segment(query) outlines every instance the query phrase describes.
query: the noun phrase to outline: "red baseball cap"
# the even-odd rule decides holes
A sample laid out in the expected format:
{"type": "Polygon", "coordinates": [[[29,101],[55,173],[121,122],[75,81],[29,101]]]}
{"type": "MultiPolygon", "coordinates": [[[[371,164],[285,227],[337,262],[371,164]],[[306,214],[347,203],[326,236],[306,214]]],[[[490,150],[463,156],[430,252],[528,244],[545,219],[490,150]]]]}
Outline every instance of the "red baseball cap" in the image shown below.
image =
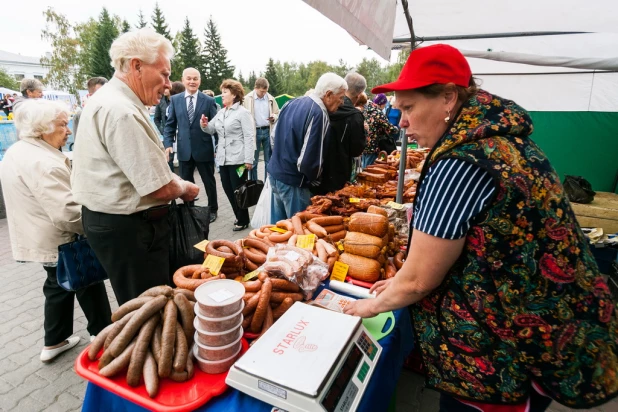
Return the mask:
{"type": "Polygon", "coordinates": [[[466,59],[460,51],[453,47],[445,44],[438,44],[420,48],[412,51],[405,64],[397,80],[393,82],[375,87],[370,91],[375,94],[394,91],[414,89],[419,88],[433,84],[442,84],[453,83],[459,86],[468,87],[470,79],[472,75],[470,67],[466,59]]]}

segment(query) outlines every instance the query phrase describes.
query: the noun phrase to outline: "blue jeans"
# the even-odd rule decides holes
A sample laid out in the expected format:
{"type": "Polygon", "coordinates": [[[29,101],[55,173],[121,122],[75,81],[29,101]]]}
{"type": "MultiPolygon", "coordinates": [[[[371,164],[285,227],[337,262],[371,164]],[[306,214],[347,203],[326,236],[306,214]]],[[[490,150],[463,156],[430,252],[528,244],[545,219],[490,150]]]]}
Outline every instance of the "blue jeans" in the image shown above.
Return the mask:
{"type": "Polygon", "coordinates": [[[377,152],[372,154],[363,154],[362,157],[362,168],[364,169],[368,166],[373,164],[377,158],[378,156],[377,152]]]}
{"type": "Polygon", "coordinates": [[[305,210],[311,203],[311,192],[306,188],[301,188],[288,185],[275,179],[271,175],[270,180],[272,188],[271,207],[271,223],[273,224],[278,221],[290,218],[296,213],[305,210]]]}
{"type": "Polygon", "coordinates": [[[253,168],[250,172],[250,180],[258,180],[258,170],[257,170],[259,158],[259,154],[262,146],[264,153],[264,159],[265,171],[264,176],[266,179],[267,166],[271,156],[270,137],[270,128],[265,128],[263,129],[256,129],[256,148],[254,156],[253,168]]]}

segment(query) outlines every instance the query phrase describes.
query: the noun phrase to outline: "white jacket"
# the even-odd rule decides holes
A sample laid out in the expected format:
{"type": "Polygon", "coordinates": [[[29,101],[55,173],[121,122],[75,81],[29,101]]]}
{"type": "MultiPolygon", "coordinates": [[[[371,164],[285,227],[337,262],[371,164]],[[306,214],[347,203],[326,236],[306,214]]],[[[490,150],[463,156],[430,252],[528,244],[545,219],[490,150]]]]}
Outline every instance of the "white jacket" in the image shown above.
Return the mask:
{"type": "MultiPolygon", "coordinates": [[[[267,93],[267,96],[269,104],[269,110],[270,116],[274,118],[274,122],[270,124],[270,132],[272,133],[274,125],[278,119],[279,113],[279,108],[277,103],[275,99],[271,94],[267,93]]],[[[255,90],[253,90],[244,97],[243,106],[251,113],[251,117],[255,128],[255,115],[254,108],[255,90]]]]}
{"type": "Polygon", "coordinates": [[[71,169],[69,160],[64,154],[41,139],[31,138],[23,138],[8,149],[1,163],[0,175],[4,200],[6,207],[11,245],[14,259],[20,261],[29,261],[45,263],[56,263],[58,259],[58,246],[73,241],[76,233],[83,234],[81,218],[81,206],[74,202],[70,184],[71,169]]]}

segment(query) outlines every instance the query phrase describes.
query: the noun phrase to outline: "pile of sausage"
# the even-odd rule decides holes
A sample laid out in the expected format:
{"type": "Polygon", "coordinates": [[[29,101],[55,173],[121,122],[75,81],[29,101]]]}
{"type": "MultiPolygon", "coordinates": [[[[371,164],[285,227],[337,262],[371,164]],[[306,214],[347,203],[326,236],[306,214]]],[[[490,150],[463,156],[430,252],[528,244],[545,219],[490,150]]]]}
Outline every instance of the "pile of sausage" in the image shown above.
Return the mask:
{"type": "Polygon", "coordinates": [[[261,335],[292,306],[294,302],[303,300],[303,296],[298,285],[285,279],[278,279],[270,278],[266,272],[261,272],[256,281],[249,281],[244,283],[246,293],[243,297],[245,304],[243,311],[244,320],[242,326],[244,330],[261,335]]]}
{"type": "Polygon", "coordinates": [[[98,359],[99,374],[106,377],[112,377],[126,370],[126,383],[133,387],[139,386],[143,377],[147,392],[152,399],[158,392],[160,378],[169,378],[175,381],[182,382],[192,378],[194,373],[194,365],[189,351],[194,335],[194,313],[193,306],[196,302],[192,291],[180,289],[173,289],[168,286],[159,286],[147,290],[138,297],[123,304],[112,315],[113,323],[100,332],[89,347],[88,356],[91,361],[98,359]]]}
{"type": "Polygon", "coordinates": [[[290,219],[277,222],[276,225],[267,225],[250,232],[249,238],[253,238],[266,239],[272,243],[283,243],[296,244],[296,236],[314,234],[320,238],[324,238],[330,241],[335,242],[345,237],[345,230],[343,216],[326,216],[305,212],[300,212],[290,219]],[[286,233],[279,233],[270,229],[276,227],[286,230],[286,233]]]}

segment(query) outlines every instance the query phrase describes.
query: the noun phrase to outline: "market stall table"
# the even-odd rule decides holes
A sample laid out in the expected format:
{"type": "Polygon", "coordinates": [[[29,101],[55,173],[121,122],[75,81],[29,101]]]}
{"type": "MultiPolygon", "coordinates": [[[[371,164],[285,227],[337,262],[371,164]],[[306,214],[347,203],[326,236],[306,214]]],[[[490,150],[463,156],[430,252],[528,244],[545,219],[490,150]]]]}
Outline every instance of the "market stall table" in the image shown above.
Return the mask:
{"type": "MultiPolygon", "coordinates": [[[[378,340],[383,349],[381,357],[358,410],[363,411],[383,411],[387,410],[398,380],[404,361],[413,348],[413,334],[410,315],[407,309],[394,310],[395,326],[391,333],[378,340]]],[[[82,411],[87,412],[101,411],[130,412],[146,411],[147,410],[92,383],[88,383],[82,411]]],[[[205,405],[196,410],[201,411],[238,411],[243,410],[267,412],[273,410],[271,406],[234,389],[230,388],[222,395],[212,399],[205,405]]]]}

